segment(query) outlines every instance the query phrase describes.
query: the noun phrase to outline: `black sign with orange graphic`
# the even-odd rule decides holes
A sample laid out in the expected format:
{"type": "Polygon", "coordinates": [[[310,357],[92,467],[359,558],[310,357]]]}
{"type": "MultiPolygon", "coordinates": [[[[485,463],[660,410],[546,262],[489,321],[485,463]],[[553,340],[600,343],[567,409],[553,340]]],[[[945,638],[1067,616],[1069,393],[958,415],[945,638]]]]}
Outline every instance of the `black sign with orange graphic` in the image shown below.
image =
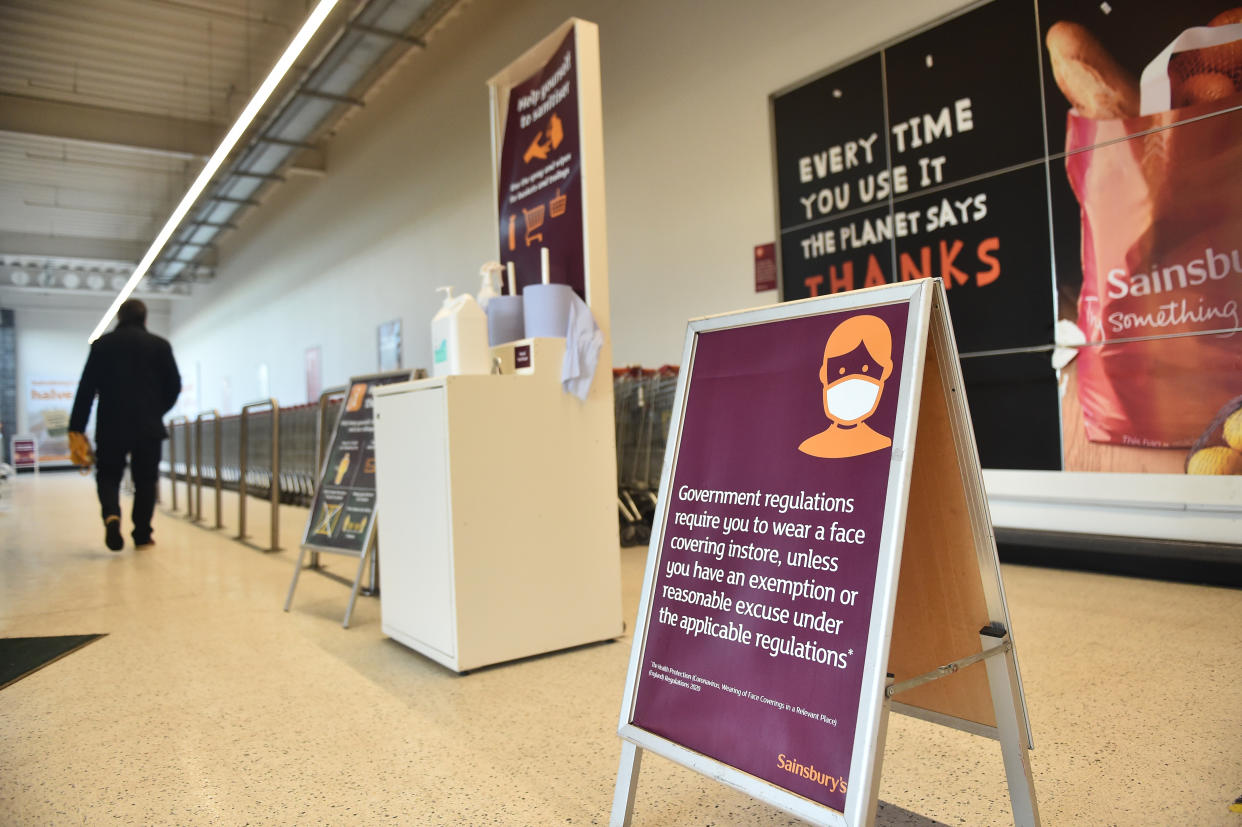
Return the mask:
{"type": "Polygon", "coordinates": [[[962,352],[1023,347],[1050,342],[1052,325],[1051,261],[1038,63],[1033,6],[1015,2],[995,2],[956,18],[773,99],[778,174],[783,298],[788,300],[928,276],[943,278],[962,352]]]}
{"type": "MultiPolygon", "coordinates": [[[[781,297],[790,300],[924,277],[943,279],[960,351],[965,355],[1050,346],[1055,318],[1038,44],[1033,3],[999,0],[967,12],[791,90],[772,96],[777,171],[781,297]]],[[[996,416],[996,430],[982,400],[975,408],[978,441],[987,467],[1059,469],[1060,449],[1055,378],[1050,364],[1038,378],[1035,398],[1027,398],[1020,423],[996,416]],[[1024,439],[1013,440],[1013,426],[1020,425],[1024,439]]]]}
{"type": "Polygon", "coordinates": [[[771,98],[777,177],[782,298],[788,300],[925,276],[940,277],[946,287],[983,464],[993,468],[1172,473],[1241,473],[1242,453],[1225,438],[1224,422],[1242,407],[1242,186],[1242,7],[1237,0],[1133,1],[1089,4],[1070,0],[991,0],[771,98]]]}
{"type": "Polygon", "coordinates": [[[353,380],[345,398],[315,493],[303,544],[333,551],[359,554],[364,553],[375,515],[375,451],[372,388],[377,385],[409,379],[409,372],[398,372],[353,380]]]}
{"type": "Polygon", "coordinates": [[[577,74],[574,34],[571,30],[550,60],[534,75],[511,89],[500,161],[499,196],[500,257],[503,264],[513,262],[518,289],[541,281],[541,247],[549,250],[550,281],[569,285],[585,300],[584,258],[577,74]]]}

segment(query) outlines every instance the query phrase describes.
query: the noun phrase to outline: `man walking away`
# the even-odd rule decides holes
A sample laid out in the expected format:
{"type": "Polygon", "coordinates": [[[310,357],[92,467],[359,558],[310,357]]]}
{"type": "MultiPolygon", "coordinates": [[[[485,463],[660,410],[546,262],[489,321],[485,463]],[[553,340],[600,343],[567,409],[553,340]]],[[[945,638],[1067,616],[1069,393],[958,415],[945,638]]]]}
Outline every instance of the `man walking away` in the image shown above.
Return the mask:
{"type": "Polygon", "coordinates": [[[132,298],[119,306],[116,329],[93,342],[76,394],[69,425],[70,433],[83,433],[96,395],[99,399],[96,421],[96,451],[95,455],[97,490],[105,527],[105,543],[113,552],[124,548],[121,534],[119,488],[128,457],[135,491],[132,513],[134,546],[140,549],[153,544],[151,523],[156,497],[162,440],[168,436],[162,417],[175,404],[181,389],[181,379],[168,341],[146,330],[146,305],[132,298]]]}

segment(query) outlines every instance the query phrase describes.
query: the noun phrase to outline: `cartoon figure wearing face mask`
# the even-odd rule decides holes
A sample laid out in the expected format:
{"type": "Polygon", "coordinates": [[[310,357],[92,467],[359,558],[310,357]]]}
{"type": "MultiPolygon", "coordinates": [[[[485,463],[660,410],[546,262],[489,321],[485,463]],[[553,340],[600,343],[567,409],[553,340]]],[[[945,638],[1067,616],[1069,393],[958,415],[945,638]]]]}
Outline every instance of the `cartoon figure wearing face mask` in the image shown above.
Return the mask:
{"type": "Polygon", "coordinates": [[[798,447],[801,452],[818,458],[841,458],[857,456],[890,447],[893,441],[870,427],[864,422],[877,408],[886,380],[893,370],[891,333],[886,323],[874,315],[853,316],[839,325],[828,338],[819,375],[823,388],[823,403],[825,415],[832,423],[827,429],[804,440],[798,447]]]}

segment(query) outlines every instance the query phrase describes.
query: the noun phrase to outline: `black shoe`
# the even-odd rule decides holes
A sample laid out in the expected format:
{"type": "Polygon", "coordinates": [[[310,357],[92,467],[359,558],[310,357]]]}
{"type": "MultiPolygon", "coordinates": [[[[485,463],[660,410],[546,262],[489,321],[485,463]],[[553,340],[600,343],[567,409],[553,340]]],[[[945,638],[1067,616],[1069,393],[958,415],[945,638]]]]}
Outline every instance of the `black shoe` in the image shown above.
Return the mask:
{"type": "Polygon", "coordinates": [[[140,539],[136,537],[134,539],[134,546],[135,550],[141,550],[153,547],[155,543],[154,539],[149,534],[146,538],[140,539]]]}
{"type": "Polygon", "coordinates": [[[119,516],[110,516],[105,519],[105,543],[108,548],[113,551],[119,551],[123,549],[124,543],[121,533],[119,516]]]}

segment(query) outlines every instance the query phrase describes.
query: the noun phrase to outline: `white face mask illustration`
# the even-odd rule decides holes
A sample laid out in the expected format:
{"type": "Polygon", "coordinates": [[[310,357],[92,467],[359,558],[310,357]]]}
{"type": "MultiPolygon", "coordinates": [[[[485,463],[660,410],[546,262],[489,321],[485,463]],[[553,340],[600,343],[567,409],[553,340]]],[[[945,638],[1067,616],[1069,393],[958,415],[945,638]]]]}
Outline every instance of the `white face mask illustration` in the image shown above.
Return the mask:
{"type": "Polygon", "coordinates": [[[854,375],[842,378],[825,388],[824,393],[825,409],[829,416],[840,424],[852,424],[867,417],[877,405],[882,385],[874,379],[854,375]]]}

